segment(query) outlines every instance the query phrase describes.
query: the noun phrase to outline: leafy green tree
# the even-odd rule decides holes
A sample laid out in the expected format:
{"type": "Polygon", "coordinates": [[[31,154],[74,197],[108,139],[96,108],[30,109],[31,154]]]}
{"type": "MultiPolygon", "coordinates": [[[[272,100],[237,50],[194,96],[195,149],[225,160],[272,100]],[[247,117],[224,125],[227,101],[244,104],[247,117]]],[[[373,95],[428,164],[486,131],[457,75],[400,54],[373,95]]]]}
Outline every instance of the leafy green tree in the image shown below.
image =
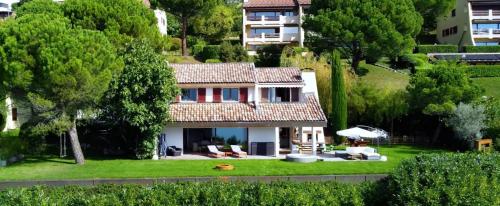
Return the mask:
{"type": "Polygon", "coordinates": [[[255,64],[259,67],[276,67],[280,65],[280,59],[283,48],[284,47],[282,47],[278,45],[268,45],[258,49],[257,52],[257,58],[255,64]]]}
{"type": "Polygon", "coordinates": [[[455,5],[456,0],[413,0],[414,4],[416,10],[420,13],[424,20],[423,27],[423,32],[427,32],[434,31],[437,25],[437,18],[442,16],[448,14],[455,5]]]}
{"type": "Polygon", "coordinates": [[[56,3],[51,0],[31,0],[22,2],[22,6],[16,8],[17,15],[20,16],[27,14],[46,14],[63,15],[69,19],[73,27],[80,27],[85,29],[102,31],[115,46],[120,49],[124,48],[127,43],[131,42],[133,38],[139,38],[148,39],[158,50],[163,49],[165,39],[161,35],[157,27],[157,20],[152,11],[142,4],[142,1],[132,0],[108,0],[104,1],[98,0],[67,0],[63,3],[56,3]]]}
{"type": "Polygon", "coordinates": [[[31,0],[27,1],[20,1],[22,2],[15,7],[16,17],[20,17],[27,14],[47,14],[51,15],[52,14],[60,16],[64,15],[60,5],[60,4],[57,3],[51,0],[31,0]]]}
{"type": "Polygon", "coordinates": [[[79,142],[76,124],[77,115],[79,111],[85,111],[93,108],[107,89],[112,76],[117,74],[121,68],[121,60],[117,57],[115,48],[104,35],[99,32],[78,28],[72,29],[67,18],[44,14],[27,14],[18,18],[8,20],[0,29],[0,52],[2,61],[1,65],[2,73],[7,75],[2,78],[4,85],[10,85],[10,91],[21,90],[30,101],[35,114],[35,118],[39,120],[35,127],[41,132],[55,131],[59,133],[69,131],[70,141],[77,164],[84,164],[84,157],[79,142]]]}
{"type": "Polygon", "coordinates": [[[485,120],[486,121],[485,109],[483,105],[478,105],[466,104],[460,103],[450,117],[446,118],[446,123],[451,126],[457,138],[465,141],[470,149],[473,149],[474,145],[474,140],[482,138],[481,130],[486,128],[485,120]]]}
{"type": "Polygon", "coordinates": [[[224,62],[242,62],[247,61],[248,57],[247,51],[245,50],[241,44],[237,44],[233,45],[228,41],[224,41],[220,46],[220,59],[224,62]]]}
{"type": "Polygon", "coordinates": [[[434,67],[434,68],[417,72],[410,80],[410,83],[407,88],[409,95],[409,101],[412,110],[437,118],[438,125],[433,136],[432,143],[436,143],[443,123],[443,117],[446,117],[453,113],[457,104],[461,102],[465,103],[469,103],[479,97],[482,91],[477,85],[473,84],[465,72],[464,67],[450,63],[440,63],[434,67]]]}
{"type": "Polygon", "coordinates": [[[377,59],[382,56],[386,56],[392,58],[396,58],[402,54],[411,52],[415,44],[414,38],[419,34],[423,20],[419,13],[415,11],[412,0],[401,0],[397,1],[389,0],[368,1],[350,0],[314,0],[309,11],[311,15],[307,16],[303,26],[308,32],[308,37],[317,47],[330,49],[333,47],[342,48],[346,56],[350,56],[352,68],[357,71],[360,61],[368,56],[372,59],[377,59]]]}
{"type": "Polygon", "coordinates": [[[193,27],[196,34],[203,36],[209,40],[214,41],[220,41],[230,33],[233,27],[234,21],[233,17],[234,15],[232,9],[223,5],[219,5],[206,12],[198,15],[203,15],[195,18],[193,27]]]}
{"type": "Polygon", "coordinates": [[[168,12],[172,14],[178,18],[182,26],[181,30],[182,48],[182,55],[187,57],[188,53],[187,48],[187,43],[188,25],[189,21],[209,11],[214,7],[219,4],[220,4],[220,0],[157,0],[159,7],[164,8],[168,12]]]}
{"type": "Polygon", "coordinates": [[[142,1],[132,0],[66,0],[61,6],[66,17],[70,19],[73,26],[92,30],[96,30],[104,32],[110,41],[119,49],[124,48],[126,44],[130,42],[135,38],[147,39],[160,50],[163,45],[164,40],[159,31],[157,25],[157,21],[152,10],[143,5],[142,1]]]}
{"type": "Polygon", "coordinates": [[[385,96],[383,103],[384,108],[379,108],[383,110],[384,115],[383,115],[386,121],[390,122],[390,129],[391,135],[394,135],[394,121],[401,118],[406,115],[407,115],[409,108],[409,106],[407,98],[408,94],[404,91],[389,91],[385,96]]]}
{"type": "Polygon", "coordinates": [[[179,92],[176,86],[175,78],[172,69],[168,67],[166,61],[160,54],[156,53],[149,43],[143,40],[137,40],[128,46],[123,56],[125,66],[121,76],[113,81],[104,101],[104,107],[105,115],[116,122],[121,123],[126,122],[140,130],[143,136],[139,146],[136,152],[137,157],[141,159],[152,157],[155,148],[156,138],[162,130],[165,124],[169,119],[169,106],[179,92]]]}
{"type": "MultiPolygon", "coordinates": [[[[342,130],[347,128],[347,97],[344,76],[344,68],[341,62],[340,54],[337,50],[332,53],[332,63],[331,67],[332,71],[331,74],[332,108],[331,119],[333,127],[332,127],[334,135],[337,131],[342,130]]],[[[341,144],[339,143],[343,143],[337,139],[336,143],[341,144]]]]}

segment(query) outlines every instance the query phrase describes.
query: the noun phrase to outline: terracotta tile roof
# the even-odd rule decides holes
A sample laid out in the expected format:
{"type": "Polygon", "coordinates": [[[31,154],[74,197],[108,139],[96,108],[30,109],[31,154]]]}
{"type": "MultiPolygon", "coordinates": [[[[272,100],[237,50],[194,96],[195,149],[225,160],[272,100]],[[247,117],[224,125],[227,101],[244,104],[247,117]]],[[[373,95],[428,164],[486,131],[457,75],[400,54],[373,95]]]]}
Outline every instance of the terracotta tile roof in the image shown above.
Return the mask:
{"type": "Polygon", "coordinates": [[[297,0],[300,5],[311,5],[311,0],[297,0]]]}
{"type": "Polygon", "coordinates": [[[295,0],[248,0],[248,2],[244,3],[244,7],[246,8],[265,7],[293,7],[297,6],[295,0]]]}
{"type": "Polygon", "coordinates": [[[174,123],[183,123],[230,122],[248,123],[257,122],[326,122],[327,120],[317,100],[313,94],[306,94],[305,97],[306,101],[302,102],[282,103],[260,103],[257,110],[253,104],[243,103],[178,103],[170,105],[170,115],[174,123]]]}
{"type": "Polygon", "coordinates": [[[260,83],[302,83],[303,81],[301,76],[301,72],[299,68],[289,67],[267,67],[265,68],[256,68],[256,72],[257,80],[260,83]]]}
{"type": "Polygon", "coordinates": [[[254,65],[251,63],[207,63],[203,64],[168,64],[175,69],[175,76],[179,84],[196,83],[203,83],[207,84],[212,83],[255,83],[254,65]]]}

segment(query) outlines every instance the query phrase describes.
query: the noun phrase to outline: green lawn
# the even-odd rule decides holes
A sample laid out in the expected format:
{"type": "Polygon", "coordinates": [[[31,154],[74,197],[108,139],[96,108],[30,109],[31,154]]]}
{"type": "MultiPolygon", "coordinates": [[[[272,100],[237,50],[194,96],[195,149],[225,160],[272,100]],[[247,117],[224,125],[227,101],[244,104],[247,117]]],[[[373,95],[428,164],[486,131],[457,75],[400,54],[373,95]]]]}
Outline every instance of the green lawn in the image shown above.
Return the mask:
{"type": "Polygon", "coordinates": [[[372,65],[362,63],[359,68],[363,68],[367,70],[365,75],[360,76],[361,81],[366,83],[371,84],[381,89],[388,89],[392,90],[405,89],[409,82],[409,75],[402,73],[394,72],[387,69],[372,65]]]}
{"type": "Polygon", "coordinates": [[[500,98],[500,77],[486,77],[484,78],[473,78],[473,81],[480,86],[485,89],[485,95],[490,96],[497,97],[495,98],[500,98]]]}
{"type": "Polygon", "coordinates": [[[351,162],[320,162],[308,164],[292,163],[281,160],[247,160],[243,159],[235,160],[162,160],[158,161],[150,160],[128,160],[124,159],[102,160],[88,158],[86,164],[82,166],[73,164],[73,160],[53,158],[44,159],[28,158],[23,162],[0,169],[0,180],[43,179],[75,179],[98,178],[128,178],[151,177],[175,177],[198,176],[242,176],[287,175],[316,175],[339,174],[368,174],[387,173],[393,170],[398,164],[403,159],[412,157],[420,153],[441,152],[444,150],[430,149],[408,146],[380,146],[380,154],[388,156],[388,162],[349,161],[351,162]],[[212,168],[219,163],[227,163],[232,164],[237,168],[233,171],[217,171],[212,168]]]}

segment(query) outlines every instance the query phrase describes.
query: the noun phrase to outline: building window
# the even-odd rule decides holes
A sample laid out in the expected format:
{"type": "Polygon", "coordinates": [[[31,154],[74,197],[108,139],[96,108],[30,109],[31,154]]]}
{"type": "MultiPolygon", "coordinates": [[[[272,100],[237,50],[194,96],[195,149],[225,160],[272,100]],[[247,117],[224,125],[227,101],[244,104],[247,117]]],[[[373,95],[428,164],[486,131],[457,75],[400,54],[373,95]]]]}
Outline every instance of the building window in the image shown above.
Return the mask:
{"type": "Polygon", "coordinates": [[[223,88],[223,101],[239,101],[239,89],[237,88],[223,88]]]}
{"type": "Polygon", "coordinates": [[[285,16],[297,16],[297,13],[294,11],[284,11],[283,14],[285,16]]]}
{"type": "Polygon", "coordinates": [[[452,34],[457,34],[458,32],[458,27],[456,26],[455,25],[452,29],[452,34]]]}
{"type": "Polygon", "coordinates": [[[197,89],[182,89],[182,92],[181,101],[197,101],[197,89]]]}
{"type": "Polygon", "coordinates": [[[456,9],[453,9],[451,13],[451,16],[454,17],[456,16],[456,9]]]}
{"type": "Polygon", "coordinates": [[[17,108],[12,108],[12,121],[17,121],[18,119],[18,113],[17,108]]]}

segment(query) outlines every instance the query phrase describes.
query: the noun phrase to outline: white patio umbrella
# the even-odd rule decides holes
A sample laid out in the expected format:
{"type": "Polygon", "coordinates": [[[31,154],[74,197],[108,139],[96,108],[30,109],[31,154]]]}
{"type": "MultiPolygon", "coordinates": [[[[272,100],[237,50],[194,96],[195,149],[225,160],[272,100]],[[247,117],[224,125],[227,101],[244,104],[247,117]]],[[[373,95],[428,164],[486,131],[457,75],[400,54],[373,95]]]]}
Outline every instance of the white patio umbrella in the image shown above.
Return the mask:
{"type": "Polygon", "coordinates": [[[349,129],[337,131],[336,133],[337,135],[347,137],[359,139],[357,138],[378,138],[379,136],[379,134],[357,127],[354,127],[349,129]]]}
{"type": "Polygon", "coordinates": [[[353,139],[368,138],[373,139],[377,138],[377,149],[379,144],[378,139],[380,136],[380,135],[374,132],[370,131],[357,127],[353,127],[353,128],[342,130],[336,132],[337,135],[347,137],[353,139]]]}

